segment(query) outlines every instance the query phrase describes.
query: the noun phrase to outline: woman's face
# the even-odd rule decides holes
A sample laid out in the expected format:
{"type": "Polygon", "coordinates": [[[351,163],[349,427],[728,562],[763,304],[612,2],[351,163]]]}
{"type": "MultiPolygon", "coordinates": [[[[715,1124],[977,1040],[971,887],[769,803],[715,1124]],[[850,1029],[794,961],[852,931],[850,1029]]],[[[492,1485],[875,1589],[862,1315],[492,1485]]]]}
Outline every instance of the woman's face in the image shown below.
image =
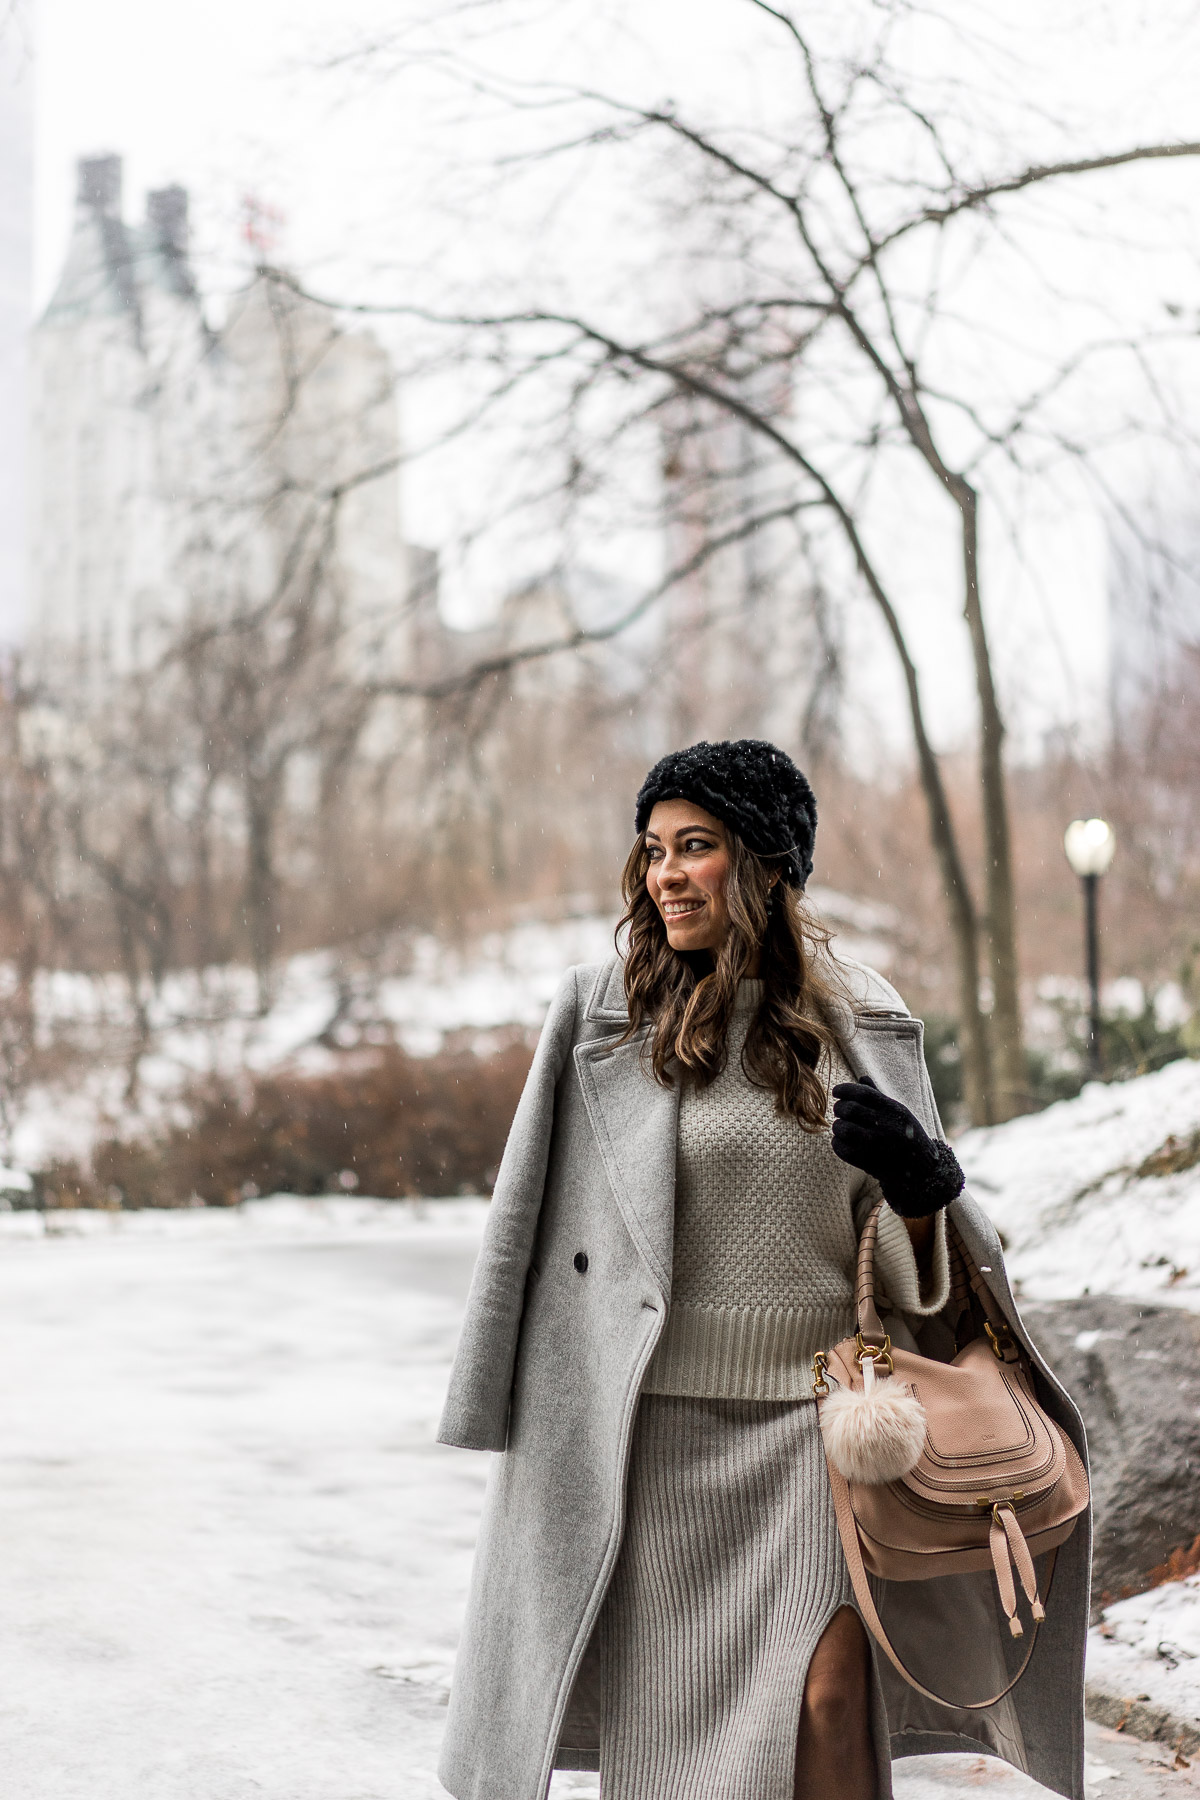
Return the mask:
{"type": "Polygon", "coordinates": [[[657,802],[653,809],[645,832],[648,857],[647,888],[664,921],[669,945],[677,952],[708,951],[718,953],[729,931],[729,918],[725,894],[730,861],[727,831],[721,822],[690,801],[676,799],[657,802]]]}

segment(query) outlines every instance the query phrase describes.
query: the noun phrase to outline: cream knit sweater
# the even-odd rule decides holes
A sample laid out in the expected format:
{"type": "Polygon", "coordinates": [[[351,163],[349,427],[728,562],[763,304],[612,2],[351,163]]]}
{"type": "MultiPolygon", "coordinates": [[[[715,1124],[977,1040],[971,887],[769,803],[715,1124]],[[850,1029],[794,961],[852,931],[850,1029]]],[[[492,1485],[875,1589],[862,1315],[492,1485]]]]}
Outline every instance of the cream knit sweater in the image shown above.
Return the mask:
{"type": "MultiPolygon", "coordinates": [[[[667,1323],[643,1385],[647,1393],[785,1401],[812,1398],[812,1359],[816,1350],[830,1347],[854,1330],[854,1275],[859,1228],[880,1195],[875,1181],[834,1156],[829,1128],[812,1134],[775,1110],[774,1094],[750,1082],[740,1062],[745,1038],[762,995],[762,982],[742,982],[730,1026],[726,1069],[709,1087],[683,1086],[679,1113],[672,1295],[667,1323]]],[[[876,1281],[897,1310],[914,1316],[935,1313],[949,1298],[944,1215],[938,1218],[930,1274],[923,1284],[904,1222],[885,1206],[880,1222],[876,1281]]],[[[828,1089],[853,1076],[839,1054],[821,1071],[828,1089]]]]}

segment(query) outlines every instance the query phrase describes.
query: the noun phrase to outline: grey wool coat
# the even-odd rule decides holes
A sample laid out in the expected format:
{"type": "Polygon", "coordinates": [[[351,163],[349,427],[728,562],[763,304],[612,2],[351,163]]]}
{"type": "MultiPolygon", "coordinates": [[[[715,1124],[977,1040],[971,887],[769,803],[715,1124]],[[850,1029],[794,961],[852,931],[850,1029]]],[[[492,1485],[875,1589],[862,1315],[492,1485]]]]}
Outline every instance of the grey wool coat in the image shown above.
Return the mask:
{"type": "MultiPolygon", "coordinates": [[[[544,1800],[576,1679],[621,1546],[627,1461],[642,1379],[670,1305],[678,1090],[659,1086],[644,1069],[641,1037],[619,1044],[627,1022],[621,963],[569,970],[552,1004],[503,1156],[438,1435],[443,1443],[494,1452],[439,1774],[456,1800],[544,1800]]],[[[895,1755],[985,1749],[1004,1756],[1056,1792],[1083,1800],[1083,1668],[1089,1593],[1090,1537],[1085,1519],[1058,1553],[1047,1609],[1029,1668],[1009,1699],[988,1713],[934,1707],[877,1662],[895,1755]]],[[[893,1640],[928,1687],[961,1694],[965,1669],[974,1695],[998,1691],[1011,1647],[991,1597],[990,1576],[889,1584],[882,1610],[893,1640]]],[[[931,1132],[941,1130],[923,1057],[923,1028],[886,981],[859,965],[844,964],[856,1001],[837,1025],[850,1066],[905,1103],[931,1132]]],[[[1082,1421],[1020,1325],[995,1229],[966,1192],[950,1215],[1033,1361],[1043,1401],[1085,1455],[1082,1421]]]]}

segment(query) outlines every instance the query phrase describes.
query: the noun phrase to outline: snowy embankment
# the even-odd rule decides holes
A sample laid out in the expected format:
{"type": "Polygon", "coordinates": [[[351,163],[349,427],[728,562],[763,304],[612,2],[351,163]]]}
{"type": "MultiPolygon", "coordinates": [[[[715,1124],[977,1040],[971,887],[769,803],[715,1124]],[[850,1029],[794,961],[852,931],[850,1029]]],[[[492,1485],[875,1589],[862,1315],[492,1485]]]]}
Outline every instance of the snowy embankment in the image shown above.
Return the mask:
{"type": "MultiPolygon", "coordinates": [[[[956,1146],[974,1191],[992,1216],[1005,1241],[1007,1263],[1021,1300],[1054,1300],[1086,1294],[1109,1294],[1200,1311],[1200,1061],[1184,1060],[1124,1084],[1090,1084],[1077,1098],[1000,1127],[966,1133],[956,1146]]],[[[1144,1737],[1156,1737],[1190,1756],[1200,1745],[1200,1576],[1191,1576],[1109,1606],[1089,1645],[1089,1705],[1093,1715],[1144,1737]]],[[[1200,1535],[1200,1489],[1197,1485],[1196,1531],[1200,1535]]]]}
{"type": "Polygon", "coordinates": [[[1200,1747],[1200,1579],[1200,1575],[1170,1582],[1109,1606],[1100,1625],[1091,1633],[1088,1656],[1090,1715],[1130,1731],[1135,1735],[1168,1743],[1184,1755],[1193,1756],[1200,1747]]]}
{"type": "Polygon", "coordinates": [[[1180,1060],[1152,1074],[1122,1083],[1090,1083],[1078,1097],[1003,1126],[969,1131],[955,1145],[973,1191],[991,1215],[1005,1242],[1007,1266],[1022,1299],[1050,1300],[1091,1293],[1150,1298],[1200,1310],[1200,1060],[1180,1060]]]}

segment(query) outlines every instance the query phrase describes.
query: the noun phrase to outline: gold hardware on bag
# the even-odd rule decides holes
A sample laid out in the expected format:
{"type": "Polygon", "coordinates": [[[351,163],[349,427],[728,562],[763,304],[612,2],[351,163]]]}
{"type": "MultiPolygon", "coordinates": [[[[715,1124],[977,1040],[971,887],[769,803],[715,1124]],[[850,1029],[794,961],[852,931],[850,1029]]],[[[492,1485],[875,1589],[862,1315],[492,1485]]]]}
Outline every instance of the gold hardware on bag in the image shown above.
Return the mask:
{"type": "Polygon", "coordinates": [[[975,1498],[973,1504],[982,1509],[990,1509],[994,1512],[1000,1507],[1007,1507],[1011,1510],[1018,1504],[1024,1501],[1026,1494],[1024,1490],[1015,1490],[1011,1496],[995,1500],[990,1496],[980,1496],[975,1498]]]}
{"type": "Polygon", "coordinates": [[[828,1359],[824,1351],[818,1351],[815,1355],[813,1361],[813,1392],[815,1396],[826,1397],[830,1391],[826,1378],[828,1366],[828,1359]]]}
{"type": "Polygon", "coordinates": [[[856,1334],[856,1359],[860,1367],[864,1361],[869,1358],[875,1363],[878,1373],[881,1364],[885,1365],[889,1374],[894,1373],[894,1363],[891,1355],[892,1343],[889,1335],[885,1334],[883,1347],[866,1344],[861,1327],[856,1334]]]}
{"type": "Polygon", "coordinates": [[[1004,1328],[999,1335],[990,1322],[985,1320],[984,1328],[994,1354],[999,1361],[1006,1361],[1006,1351],[1016,1353],[1017,1347],[1010,1333],[1004,1328]]]}

